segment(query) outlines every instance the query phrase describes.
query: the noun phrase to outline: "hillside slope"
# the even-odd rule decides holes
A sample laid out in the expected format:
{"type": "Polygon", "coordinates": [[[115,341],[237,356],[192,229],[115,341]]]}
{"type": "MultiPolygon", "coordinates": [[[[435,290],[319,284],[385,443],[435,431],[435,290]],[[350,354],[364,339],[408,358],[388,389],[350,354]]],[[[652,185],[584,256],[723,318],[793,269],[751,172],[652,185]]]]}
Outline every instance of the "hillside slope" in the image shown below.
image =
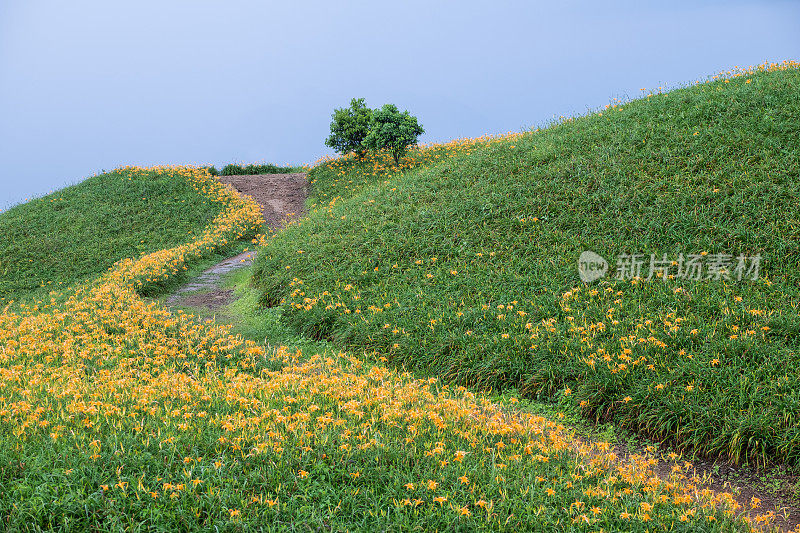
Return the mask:
{"type": "Polygon", "coordinates": [[[351,348],[379,351],[397,365],[429,371],[464,384],[517,389],[529,397],[570,399],[591,418],[609,419],[690,450],[719,454],[737,461],[800,461],[800,379],[798,375],[800,332],[800,148],[800,70],[795,62],[738,72],[554,125],[548,129],[475,144],[456,143],[427,159],[424,150],[412,154],[404,169],[392,169],[380,158],[362,163],[349,158],[325,162],[309,173],[316,188],[317,208],[307,219],[272,239],[259,255],[254,274],[265,305],[282,305],[284,319],[306,334],[335,340],[351,348]],[[692,255],[705,266],[702,282],[684,277],[672,266],[673,279],[603,279],[587,288],[578,277],[577,260],[585,249],[601,254],[614,266],[620,254],[642,254],[645,274],[651,257],[675,260],[692,255]],[[760,279],[737,279],[736,258],[742,255],[748,269],[760,255],[760,279]],[[714,276],[713,259],[731,262],[726,275],[714,276]]]}
{"type": "Polygon", "coordinates": [[[89,178],[78,184],[15,207],[0,215],[0,301],[23,298],[28,299],[39,297],[47,291],[83,281],[103,272],[121,258],[134,257],[175,246],[185,241],[188,235],[198,235],[226,206],[224,202],[212,200],[200,194],[191,186],[189,168],[162,169],[143,169],[126,167],[89,178]]]}

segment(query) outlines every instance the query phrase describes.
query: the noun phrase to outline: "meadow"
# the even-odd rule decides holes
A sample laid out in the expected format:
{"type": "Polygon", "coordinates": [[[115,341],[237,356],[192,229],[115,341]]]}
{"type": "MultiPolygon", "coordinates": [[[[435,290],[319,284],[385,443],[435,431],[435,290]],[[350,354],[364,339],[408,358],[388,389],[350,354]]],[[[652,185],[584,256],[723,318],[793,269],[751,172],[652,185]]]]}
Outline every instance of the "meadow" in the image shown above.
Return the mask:
{"type": "MultiPolygon", "coordinates": [[[[797,126],[785,117],[796,108],[796,64],[762,68],[620,106],[533,132],[417,147],[398,169],[382,156],[321,161],[310,173],[315,195],[309,216],[277,233],[263,234],[260,207],[216,180],[204,167],[121,168],[105,177],[108,186],[144,188],[162,181],[182,190],[184,231],[160,236],[175,216],[169,205],[150,197],[150,237],[168,239],[135,251],[117,249],[120,234],[99,235],[93,246],[104,251],[90,268],[63,272],[61,288],[49,287],[44,269],[37,272],[46,287],[10,287],[0,319],[0,527],[12,531],[320,531],[746,531],[769,528],[775,517],[752,500],[744,508],[732,495],[704,489],[690,462],[648,446],[642,454],[619,457],[611,443],[583,438],[557,420],[525,412],[515,397],[499,400],[487,390],[517,388],[522,395],[584,404],[588,416],[604,417],[648,431],[642,420],[660,416],[674,405],[657,403],[647,386],[688,411],[702,403],[735,425],[729,392],[712,389],[726,377],[706,369],[742,376],[741,397],[756,422],[770,409],[790,409],[798,399],[790,373],[797,278],[790,267],[796,243],[781,241],[798,227],[774,219],[795,217],[796,153],[779,142],[797,126]],[[606,256],[617,250],[603,238],[637,232],[637,242],[663,243],[664,216],[651,220],[642,215],[689,216],[679,187],[648,166],[642,186],[623,193],[624,173],[600,166],[594,150],[606,150],[606,164],[640,148],[625,114],[677,113],[670,98],[690,98],[681,108],[713,117],[745,95],[762,100],[765,141],[755,147],[762,165],[747,164],[753,182],[776,206],[757,224],[743,222],[730,196],[697,195],[696,211],[716,222],[720,203],[735,211],[724,221],[740,232],[725,236],[684,228],[680,235],[712,252],[734,242],[765,255],[765,280],[746,285],[647,283],[578,284],[574,252],[586,244],[606,256]],[[200,263],[243,243],[261,248],[254,275],[259,303],[269,305],[291,331],[328,342],[291,349],[237,334],[231,326],[167,308],[155,300],[200,263]],[[604,206],[621,193],[628,210],[616,215],[604,206]],[[774,358],[760,365],[766,381],[753,368],[754,355],[774,358]],[[658,460],[671,464],[670,475],[655,475],[658,460]],[[587,206],[600,214],[584,232],[587,206]],[[639,214],[635,229],[621,224],[639,214]],[[609,136],[604,149],[592,135],[609,136]],[[612,190],[606,182],[615,176],[621,186],[612,190]],[[788,165],[778,172],[775,157],[788,165]]],[[[792,418],[774,421],[769,448],[741,445],[740,459],[793,458],[792,418]]],[[[655,124],[640,120],[645,143],[684,132],[665,120],[655,124]]],[[[685,435],[696,418],[681,417],[671,426],[677,443],[703,448],[685,435]]],[[[688,138],[671,145],[675,151],[696,149],[691,114],[688,138]]],[[[23,218],[36,213],[11,210],[0,218],[23,218]]],[[[716,121],[717,135],[729,135],[727,120],[716,121]]],[[[69,198],[63,203],[78,216],[84,215],[69,198]]],[[[668,160],[680,169],[685,161],[676,153],[668,160]]],[[[649,161],[631,156],[627,166],[649,161]]],[[[55,243],[52,255],[71,243],[55,243]]]]}
{"type": "Polygon", "coordinates": [[[224,202],[198,195],[188,182],[180,176],[180,170],[119,169],[114,171],[90,177],[79,184],[14,207],[0,216],[0,298],[0,306],[12,299],[32,300],[44,296],[52,289],[62,289],[97,276],[105,271],[118,260],[173,247],[183,243],[188,235],[199,235],[226,206],[224,202]]]}

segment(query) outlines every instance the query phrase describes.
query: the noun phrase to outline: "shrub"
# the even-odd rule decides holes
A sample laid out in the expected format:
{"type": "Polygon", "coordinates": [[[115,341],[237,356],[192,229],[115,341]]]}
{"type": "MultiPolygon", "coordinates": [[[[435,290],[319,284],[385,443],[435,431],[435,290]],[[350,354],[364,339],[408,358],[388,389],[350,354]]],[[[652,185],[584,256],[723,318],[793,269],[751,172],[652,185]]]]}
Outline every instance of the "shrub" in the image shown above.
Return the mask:
{"type": "Polygon", "coordinates": [[[282,167],[271,164],[252,164],[244,166],[236,164],[229,164],[224,166],[220,174],[224,176],[237,175],[277,174],[298,172],[302,170],[297,167],[282,167]]]}
{"type": "Polygon", "coordinates": [[[373,112],[372,119],[369,132],[363,143],[365,147],[377,150],[388,149],[394,158],[395,164],[399,163],[400,158],[404,156],[409,146],[416,144],[418,136],[425,132],[416,117],[410,115],[408,111],[400,112],[394,104],[386,104],[379,110],[373,112]]]}
{"type": "Polygon", "coordinates": [[[352,98],[349,108],[342,108],[334,110],[330,127],[331,135],[325,140],[325,145],[335,150],[343,155],[354,151],[358,157],[362,158],[366,152],[366,148],[363,143],[369,132],[373,111],[366,106],[363,98],[352,98]]]}
{"type": "Polygon", "coordinates": [[[234,175],[238,175],[245,174],[244,168],[240,165],[234,164],[229,164],[224,166],[220,174],[223,176],[234,175]]]}

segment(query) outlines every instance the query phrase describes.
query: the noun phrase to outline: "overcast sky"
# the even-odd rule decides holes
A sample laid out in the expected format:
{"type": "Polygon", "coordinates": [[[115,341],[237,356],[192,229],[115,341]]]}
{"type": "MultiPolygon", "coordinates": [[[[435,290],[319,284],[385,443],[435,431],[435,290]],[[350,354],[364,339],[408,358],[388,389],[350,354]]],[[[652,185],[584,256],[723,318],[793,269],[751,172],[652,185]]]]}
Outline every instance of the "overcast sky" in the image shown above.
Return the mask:
{"type": "Polygon", "coordinates": [[[616,2],[580,1],[324,1],[74,1],[0,0],[0,209],[75,182],[98,171],[126,164],[260,162],[308,164],[330,151],[323,145],[333,108],[347,105],[351,97],[364,97],[372,108],[391,102],[417,116],[427,132],[420,141],[427,142],[519,130],[542,124],[556,116],[581,113],[607,104],[613,97],[637,97],[643,87],[677,86],[733,67],[800,57],[800,1],[673,0],[616,2]]]}

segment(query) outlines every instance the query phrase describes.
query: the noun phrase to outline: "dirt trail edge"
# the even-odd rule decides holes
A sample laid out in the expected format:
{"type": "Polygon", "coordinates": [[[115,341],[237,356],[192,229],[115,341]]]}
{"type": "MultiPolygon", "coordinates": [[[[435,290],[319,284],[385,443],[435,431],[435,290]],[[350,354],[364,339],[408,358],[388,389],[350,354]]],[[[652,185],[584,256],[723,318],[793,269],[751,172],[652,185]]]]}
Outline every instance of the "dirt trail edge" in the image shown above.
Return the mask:
{"type": "MultiPolygon", "coordinates": [[[[266,225],[273,230],[278,230],[289,222],[302,216],[305,212],[305,202],[308,195],[308,182],[304,173],[293,173],[289,174],[275,174],[220,176],[218,181],[231,186],[239,192],[249,196],[260,205],[266,225]]],[[[222,276],[231,271],[252,265],[256,251],[249,251],[225,260],[206,270],[167,298],[164,304],[171,306],[203,308],[213,312],[231,303],[234,291],[221,288],[222,276]]]]}

